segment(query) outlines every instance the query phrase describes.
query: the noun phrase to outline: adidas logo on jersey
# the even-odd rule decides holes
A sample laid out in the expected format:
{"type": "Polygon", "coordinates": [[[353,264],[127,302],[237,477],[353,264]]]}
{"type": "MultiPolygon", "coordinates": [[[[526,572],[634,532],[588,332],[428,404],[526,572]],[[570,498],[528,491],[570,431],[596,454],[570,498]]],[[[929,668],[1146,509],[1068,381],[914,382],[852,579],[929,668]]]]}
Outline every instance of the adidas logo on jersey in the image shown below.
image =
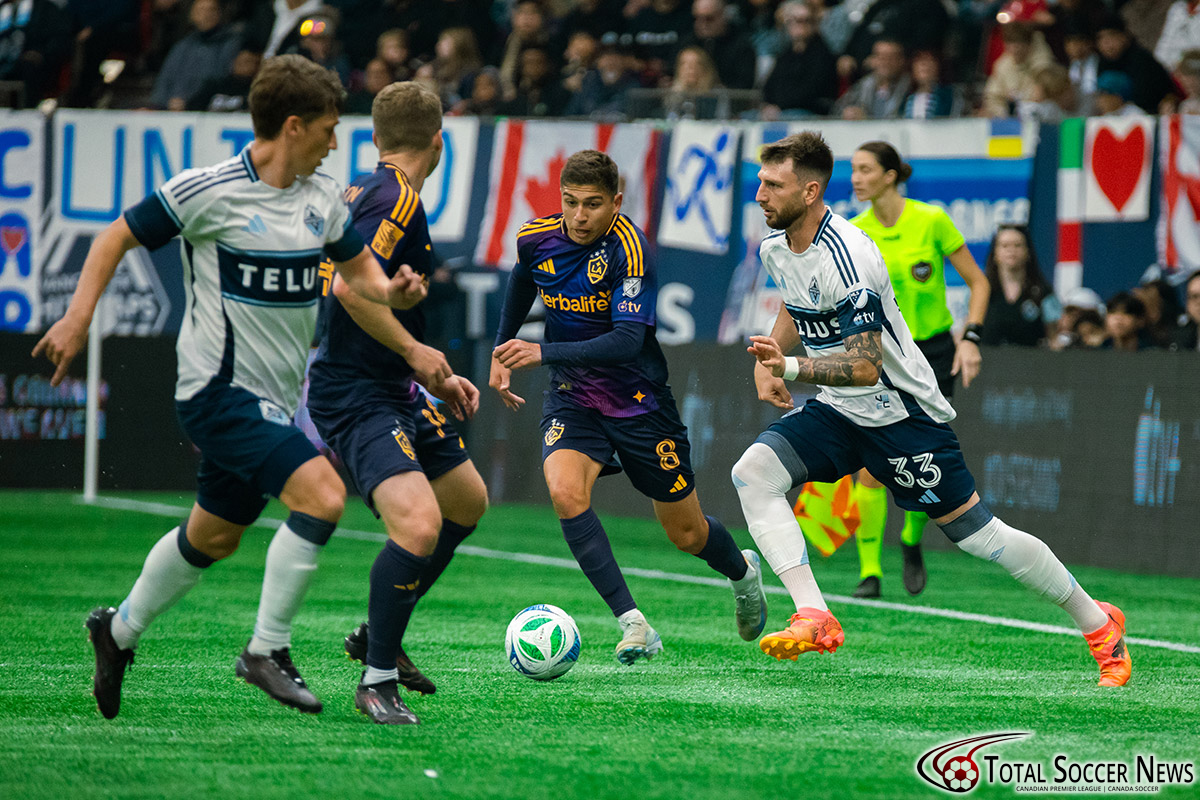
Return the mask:
{"type": "Polygon", "coordinates": [[[258,214],[254,214],[247,224],[240,229],[253,235],[261,235],[267,232],[266,225],[258,214]]]}

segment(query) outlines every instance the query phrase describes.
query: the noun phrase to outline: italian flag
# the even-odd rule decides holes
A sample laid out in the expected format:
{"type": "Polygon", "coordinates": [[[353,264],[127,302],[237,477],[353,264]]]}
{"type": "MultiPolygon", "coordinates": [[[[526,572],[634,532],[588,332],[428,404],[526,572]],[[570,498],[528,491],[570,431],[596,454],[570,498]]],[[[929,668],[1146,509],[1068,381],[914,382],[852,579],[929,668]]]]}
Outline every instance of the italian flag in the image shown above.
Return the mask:
{"type": "Polygon", "coordinates": [[[1055,292],[1061,297],[1065,292],[1082,285],[1082,223],[1084,208],[1085,181],[1083,168],[1085,120],[1081,118],[1063,120],[1059,130],[1059,167],[1057,177],[1057,254],[1054,281],[1055,292]]]}

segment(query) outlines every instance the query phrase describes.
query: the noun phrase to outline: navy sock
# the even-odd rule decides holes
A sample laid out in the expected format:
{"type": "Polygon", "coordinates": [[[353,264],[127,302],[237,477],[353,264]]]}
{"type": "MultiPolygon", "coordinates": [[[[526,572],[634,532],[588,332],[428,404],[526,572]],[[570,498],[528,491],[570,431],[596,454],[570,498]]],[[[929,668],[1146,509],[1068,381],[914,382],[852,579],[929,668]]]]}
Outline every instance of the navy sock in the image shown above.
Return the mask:
{"type": "Polygon", "coordinates": [[[429,562],[428,558],[415,555],[389,540],[376,558],[370,573],[368,650],[366,660],[367,666],[388,670],[393,669],[403,636],[417,599],[421,575],[429,562]]]}
{"type": "Polygon", "coordinates": [[[443,518],[442,526],[434,552],[429,558],[429,562],[421,576],[421,584],[417,591],[418,598],[423,597],[432,585],[447,567],[454,554],[455,550],[477,526],[463,526],[443,518]]]}
{"type": "Polygon", "coordinates": [[[560,520],[565,539],[574,557],[591,583],[613,612],[615,617],[637,607],[631,595],[614,557],[609,541],[601,523],[593,510],[590,508],[576,517],[560,520]]]}
{"type": "Polygon", "coordinates": [[[729,532],[720,521],[713,517],[705,515],[709,526],[708,537],[704,547],[696,555],[703,560],[713,569],[731,580],[739,580],[745,576],[748,568],[747,563],[729,532]]]}

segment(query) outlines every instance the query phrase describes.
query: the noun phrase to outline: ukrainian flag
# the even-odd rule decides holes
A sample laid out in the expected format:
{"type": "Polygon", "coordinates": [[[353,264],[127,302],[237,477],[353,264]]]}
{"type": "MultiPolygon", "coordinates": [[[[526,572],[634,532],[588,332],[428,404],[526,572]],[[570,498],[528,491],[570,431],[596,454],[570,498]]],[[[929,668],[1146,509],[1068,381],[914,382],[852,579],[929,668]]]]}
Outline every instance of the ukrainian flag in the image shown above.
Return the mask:
{"type": "Polygon", "coordinates": [[[1013,159],[1022,158],[1025,154],[1023,150],[1022,125],[1020,119],[991,119],[988,143],[988,157],[995,159],[1013,159]]]}

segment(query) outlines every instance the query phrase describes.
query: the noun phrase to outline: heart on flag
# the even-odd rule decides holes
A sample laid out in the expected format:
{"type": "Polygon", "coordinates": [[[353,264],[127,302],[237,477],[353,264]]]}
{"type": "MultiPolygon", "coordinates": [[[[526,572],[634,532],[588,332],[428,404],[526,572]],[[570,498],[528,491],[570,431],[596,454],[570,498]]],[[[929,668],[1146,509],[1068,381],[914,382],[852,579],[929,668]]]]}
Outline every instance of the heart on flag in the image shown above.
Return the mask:
{"type": "Polygon", "coordinates": [[[1085,151],[1086,186],[1083,221],[1142,221],[1148,217],[1152,138],[1154,118],[1148,117],[1091,118],[1087,121],[1085,151]]]}

